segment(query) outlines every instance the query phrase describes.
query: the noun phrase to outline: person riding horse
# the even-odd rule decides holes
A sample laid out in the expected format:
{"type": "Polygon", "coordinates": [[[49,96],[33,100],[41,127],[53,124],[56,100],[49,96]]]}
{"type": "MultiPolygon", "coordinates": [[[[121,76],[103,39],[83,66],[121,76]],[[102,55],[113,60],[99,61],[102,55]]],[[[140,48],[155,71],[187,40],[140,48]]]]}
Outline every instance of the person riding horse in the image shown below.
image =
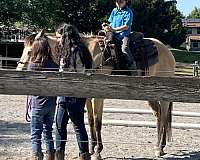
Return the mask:
{"type": "Polygon", "coordinates": [[[108,21],[111,24],[105,23],[103,23],[102,26],[104,31],[108,33],[108,32],[112,32],[112,39],[115,41],[113,42],[117,41],[122,43],[121,49],[122,53],[124,53],[127,64],[128,69],[133,69],[135,67],[134,64],[134,59],[129,47],[130,40],[129,37],[130,32],[131,34],[131,29],[133,18],[133,12],[128,6],[128,0],[116,0],[116,8],[113,9],[109,18],[108,21]]]}

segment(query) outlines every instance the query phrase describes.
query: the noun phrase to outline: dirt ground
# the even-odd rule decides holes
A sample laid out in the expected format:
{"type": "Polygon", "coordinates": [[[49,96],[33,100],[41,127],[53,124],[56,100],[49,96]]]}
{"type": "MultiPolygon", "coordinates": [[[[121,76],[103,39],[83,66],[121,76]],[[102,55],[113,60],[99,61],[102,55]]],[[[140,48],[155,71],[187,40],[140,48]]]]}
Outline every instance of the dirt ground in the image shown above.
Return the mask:
{"type": "MultiPolygon", "coordinates": [[[[29,124],[25,120],[25,106],[26,96],[8,96],[0,95],[0,160],[29,160],[31,154],[30,131],[29,124]]],[[[154,128],[123,127],[109,126],[103,126],[102,130],[102,134],[104,145],[104,149],[102,152],[102,158],[106,160],[126,159],[129,160],[148,160],[155,159],[153,148],[156,142],[156,129],[154,128]]],[[[165,150],[168,153],[161,159],[172,160],[200,160],[200,135],[199,130],[195,130],[189,129],[185,130],[181,129],[173,129],[173,142],[168,144],[165,150]]],[[[149,109],[146,102],[140,101],[105,100],[105,107],[119,108],[126,108],[149,109]]],[[[104,113],[103,119],[131,120],[154,121],[154,117],[151,115],[138,115],[116,114],[104,113]]],[[[77,159],[78,151],[73,130],[70,124],[69,131],[68,142],[66,149],[67,159],[77,159]]],[[[183,111],[200,112],[200,104],[174,103],[174,110],[183,111]]],[[[173,122],[190,123],[200,124],[200,118],[173,117],[173,122]]]]}

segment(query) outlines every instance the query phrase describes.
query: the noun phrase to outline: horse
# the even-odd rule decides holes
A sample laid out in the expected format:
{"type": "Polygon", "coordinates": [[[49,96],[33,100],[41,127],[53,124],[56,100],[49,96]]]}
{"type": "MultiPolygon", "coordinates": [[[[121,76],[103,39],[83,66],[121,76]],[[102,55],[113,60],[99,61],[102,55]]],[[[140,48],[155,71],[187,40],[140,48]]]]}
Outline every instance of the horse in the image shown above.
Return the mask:
{"type": "MultiPolygon", "coordinates": [[[[172,102],[162,101],[149,101],[149,104],[152,109],[157,121],[157,142],[155,148],[155,156],[159,157],[165,154],[164,152],[164,148],[166,145],[166,140],[170,141],[172,136],[171,131],[172,112],[173,104],[172,102]]],[[[90,128],[91,144],[90,149],[91,147],[91,154],[93,155],[93,159],[101,159],[101,153],[103,149],[103,144],[101,135],[102,123],[102,118],[104,99],[91,98],[93,99],[87,99],[86,105],[88,114],[88,119],[90,128]]],[[[145,73],[145,75],[150,76],[166,77],[170,77],[174,76],[175,72],[175,63],[176,65],[175,59],[171,51],[160,41],[154,38],[144,38],[151,41],[152,41],[156,47],[158,52],[158,61],[153,65],[148,67],[148,72],[145,73]]],[[[96,70],[96,73],[107,74],[111,74],[114,68],[113,65],[108,64],[102,65],[103,56],[100,48],[99,43],[96,36],[82,36],[82,40],[88,48],[90,52],[93,59],[94,64],[94,68],[101,68],[96,70]]],[[[31,46],[35,36],[41,36],[45,33],[41,32],[37,35],[31,35],[26,38],[23,53],[17,66],[16,70],[22,70],[26,69],[28,61],[29,63],[31,46]]],[[[56,44],[56,37],[46,35],[51,48],[53,54],[55,52],[56,44]]],[[[59,65],[59,58],[53,55],[53,60],[59,65]]]]}
{"type": "MultiPolygon", "coordinates": [[[[164,148],[166,145],[166,140],[171,141],[172,134],[171,129],[172,115],[173,103],[165,101],[149,101],[148,104],[152,109],[157,121],[157,130],[158,136],[157,143],[155,147],[155,157],[159,157],[165,154],[164,152],[164,148]]],[[[99,159],[101,158],[100,153],[103,149],[103,145],[101,135],[102,120],[103,106],[103,99],[92,99],[94,100],[89,99],[87,102],[88,117],[89,123],[92,142],[91,146],[93,154],[94,152],[95,158],[99,159]],[[96,146],[96,151],[95,149],[96,146]]],[[[171,51],[160,41],[154,38],[143,38],[146,40],[153,42],[157,50],[158,54],[158,62],[148,68],[148,72],[144,72],[146,76],[170,77],[174,76],[176,63],[175,59],[171,51]]],[[[113,69],[113,65],[107,65],[103,66],[102,57],[97,55],[101,53],[98,41],[94,36],[85,36],[83,38],[91,53],[94,61],[95,67],[100,67],[100,69],[96,72],[104,74],[111,74],[113,69]]]]}

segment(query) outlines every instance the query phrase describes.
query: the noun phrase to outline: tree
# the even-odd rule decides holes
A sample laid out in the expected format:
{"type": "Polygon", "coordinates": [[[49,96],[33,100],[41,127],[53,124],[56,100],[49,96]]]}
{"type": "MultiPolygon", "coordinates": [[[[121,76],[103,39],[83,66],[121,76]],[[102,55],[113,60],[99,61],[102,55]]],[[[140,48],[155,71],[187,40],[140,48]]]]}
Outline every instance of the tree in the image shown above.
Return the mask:
{"type": "Polygon", "coordinates": [[[166,43],[171,45],[173,47],[179,46],[185,39],[185,31],[183,27],[181,19],[184,17],[179,13],[181,12],[177,10],[175,1],[167,1],[167,2],[163,0],[153,0],[149,1],[145,0],[134,0],[134,4],[133,2],[131,6],[134,9],[135,17],[133,24],[133,29],[137,31],[140,31],[144,33],[146,37],[153,37],[158,39],[166,43]]]}
{"type": "MultiPolygon", "coordinates": [[[[115,4],[113,1],[109,0],[41,0],[0,0],[0,22],[3,22],[5,24],[12,24],[16,22],[20,22],[25,25],[32,25],[38,28],[44,28],[49,29],[53,31],[55,27],[62,22],[70,23],[76,26],[80,32],[94,32],[101,29],[101,23],[107,20],[115,4]]],[[[173,46],[177,46],[182,43],[185,39],[185,32],[181,20],[183,17],[176,7],[175,0],[168,1],[162,0],[130,0],[133,2],[130,7],[134,9],[134,15],[133,30],[138,31],[143,31],[146,37],[154,37],[159,39],[164,42],[173,46]]]]}
{"type": "Polygon", "coordinates": [[[200,18],[200,8],[195,7],[193,11],[189,14],[188,18],[200,18]]]}
{"type": "Polygon", "coordinates": [[[47,29],[54,30],[55,26],[60,23],[64,21],[64,12],[62,8],[62,4],[61,4],[60,0],[29,0],[29,2],[27,5],[26,10],[23,15],[23,22],[27,24],[36,26],[38,28],[43,28],[47,29]]]}
{"type": "Polygon", "coordinates": [[[26,5],[28,2],[28,0],[1,0],[0,3],[0,22],[6,25],[11,25],[16,22],[18,21],[22,21],[22,13],[24,12],[26,5]]]}
{"type": "Polygon", "coordinates": [[[93,31],[94,32],[101,27],[101,23],[107,18],[105,18],[111,11],[112,6],[113,8],[113,2],[109,0],[75,0],[71,1],[67,0],[29,0],[29,1],[25,10],[23,13],[22,18],[23,16],[23,21],[25,24],[34,25],[38,28],[45,28],[49,29],[54,30],[55,26],[63,22],[69,23],[74,25],[78,28],[80,32],[89,32],[93,31]]]}
{"type": "Polygon", "coordinates": [[[103,21],[107,18],[105,18],[109,11],[110,13],[111,11],[111,7],[113,7],[113,2],[109,0],[95,0],[97,1],[91,0],[75,0],[71,1],[65,0],[61,0],[64,7],[65,19],[66,22],[75,25],[80,30],[78,31],[86,32],[95,31],[98,29],[100,29],[102,21],[103,21]]]}

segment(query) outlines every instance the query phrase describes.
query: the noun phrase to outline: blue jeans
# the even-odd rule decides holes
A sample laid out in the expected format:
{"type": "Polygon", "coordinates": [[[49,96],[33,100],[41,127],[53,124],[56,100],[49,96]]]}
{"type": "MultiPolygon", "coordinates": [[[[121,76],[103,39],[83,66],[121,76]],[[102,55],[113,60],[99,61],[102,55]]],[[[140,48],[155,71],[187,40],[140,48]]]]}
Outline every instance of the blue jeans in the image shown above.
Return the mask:
{"type": "Polygon", "coordinates": [[[128,37],[124,37],[122,40],[122,51],[126,56],[126,58],[128,65],[132,65],[134,61],[134,59],[130,49],[130,38],[128,37]]]}
{"type": "Polygon", "coordinates": [[[84,122],[84,108],[86,100],[85,98],[72,98],[62,97],[58,97],[57,101],[58,105],[56,117],[56,150],[58,151],[60,150],[65,151],[65,147],[67,139],[67,126],[69,118],[71,119],[75,132],[79,148],[79,152],[82,153],[90,152],[89,151],[88,140],[88,136],[86,130],[84,122]]]}
{"type": "Polygon", "coordinates": [[[33,107],[32,109],[31,124],[31,131],[32,149],[33,153],[41,153],[42,151],[41,142],[42,136],[42,132],[46,143],[46,148],[47,152],[51,153],[54,152],[54,144],[52,134],[52,128],[54,117],[55,111],[55,107],[57,106],[47,106],[45,107],[40,107],[42,108],[37,107],[33,107]]]}

